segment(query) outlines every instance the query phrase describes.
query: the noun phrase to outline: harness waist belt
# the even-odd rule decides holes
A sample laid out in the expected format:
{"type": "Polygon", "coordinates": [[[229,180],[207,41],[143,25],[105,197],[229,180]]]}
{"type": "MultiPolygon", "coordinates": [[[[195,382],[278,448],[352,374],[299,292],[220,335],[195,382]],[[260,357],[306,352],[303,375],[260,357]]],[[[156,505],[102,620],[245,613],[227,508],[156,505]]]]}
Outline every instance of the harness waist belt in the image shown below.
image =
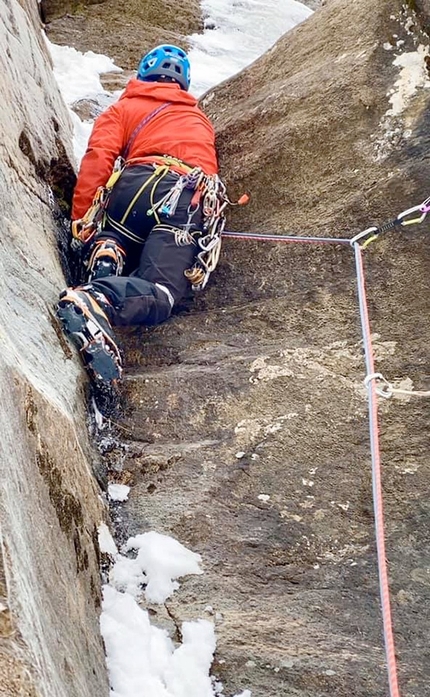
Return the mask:
{"type": "Polygon", "coordinates": [[[125,166],[140,164],[151,164],[157,166],[168,166],[170,170],[180,175],[187,174],[192,171],[196,167],[186,163],[175,157],[159,155],[149,155],[126,160],[125,166]]]}

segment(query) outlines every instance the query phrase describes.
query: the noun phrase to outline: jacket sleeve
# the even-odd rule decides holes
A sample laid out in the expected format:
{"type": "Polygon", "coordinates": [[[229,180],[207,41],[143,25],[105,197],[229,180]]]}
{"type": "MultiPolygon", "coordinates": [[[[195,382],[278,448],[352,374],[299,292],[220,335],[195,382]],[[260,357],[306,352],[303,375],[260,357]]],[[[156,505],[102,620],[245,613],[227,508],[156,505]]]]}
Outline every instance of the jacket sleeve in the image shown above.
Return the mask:
{"type": "Polygon", "coordinates": [[[87,150],[82,160],[73,196],[72,213],[72,221],[82,218],[91,204],[98,187],[106,183],[111,173],[115,160],[121,153],[123,146],[124,131],[121,116],[121,111],[115,103],[98,117],[94,125],[89,141],[87,150]]]}

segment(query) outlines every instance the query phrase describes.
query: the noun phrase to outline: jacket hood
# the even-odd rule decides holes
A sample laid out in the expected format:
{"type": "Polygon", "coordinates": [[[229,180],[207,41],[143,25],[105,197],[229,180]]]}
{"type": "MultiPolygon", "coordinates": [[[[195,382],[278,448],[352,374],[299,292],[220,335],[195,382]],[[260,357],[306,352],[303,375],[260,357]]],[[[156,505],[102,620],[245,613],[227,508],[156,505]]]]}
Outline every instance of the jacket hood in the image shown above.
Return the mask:
{"type": "Polygon", "coordinates": [[[120,99],[142,97],[151,99],[152,98],[157,101],[167,101],[194,106],[197,104],[197,99],[188,92],[182,89],[179,85],[174,83],[146,82],[133,78],[129,81],[120,99]]]}

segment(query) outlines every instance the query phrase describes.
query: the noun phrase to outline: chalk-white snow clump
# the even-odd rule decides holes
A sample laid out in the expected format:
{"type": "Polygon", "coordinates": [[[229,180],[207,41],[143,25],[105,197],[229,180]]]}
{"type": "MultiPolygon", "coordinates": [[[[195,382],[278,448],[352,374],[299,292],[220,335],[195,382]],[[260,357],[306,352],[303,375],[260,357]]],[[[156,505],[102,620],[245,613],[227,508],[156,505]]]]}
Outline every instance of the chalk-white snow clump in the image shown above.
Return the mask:
{"type": "Polygon", "coordinates": [[[396,67],[400,67],[400,73],[389,96],[390,108],[386,113],[387,116],[399,116],[403,111],[407,105],[411,97],[421,88],[426,88],[430,87],[426,65],[424,58],[428,55],[428,50],[424,45],[420,45],[415,52],[406,52],[401,54],[394,59],[393,63],[396,67]]]}
{"type": "MultiPolygon", "coordinates": [[[[139,606],[137,600],[142,594],[142,584],[147,584],[145,595],[150,602],[162,604],[179,585],[174,579],[190,574],[201,574],[200,555],[194,553],[172,538],[155,532],[148,532],[129,539],[126,545],[126,550],[138,550],[137,557],[132,560],[120,554],[107,526],[103,524],[99,527],[99,543],[101,552],[110,555],[115,562],[110,574],[109,583],[103,587],[103,599],[100,626],[106,650],[106,657],[111,687],[110,697],[217,697],[221,697],[222,684],[210,677],[210,670],[216,646],[216,641],[213,623],[205,619],[183,622],[181,628],[182,643],[178,646],[174,643],[166,630],[152,624],[147,610],[139,606]]],[[[245,690],[238,697],[251,697],[251,691],[245,690]]]]}
{"type": "Polygon", "coordinates": [[[108,485],[108,495],[111,500],[116,501],[123,502],[127,500],[130,491],[130,487],[123,484],[112,483],[108,485]]]}

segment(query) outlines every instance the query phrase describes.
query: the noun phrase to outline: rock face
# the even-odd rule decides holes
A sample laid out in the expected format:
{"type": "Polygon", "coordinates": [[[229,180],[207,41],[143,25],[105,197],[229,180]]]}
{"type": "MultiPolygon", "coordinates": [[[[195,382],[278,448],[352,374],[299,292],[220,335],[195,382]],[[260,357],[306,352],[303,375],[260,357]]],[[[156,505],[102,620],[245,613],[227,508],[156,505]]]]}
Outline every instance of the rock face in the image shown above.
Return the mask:
{"type": "Polygon", "coordinates": [[[1,86],[0,211],[1,246],[0,267],[0,389],[2,397],[0,411],[0,456],[1,478],[0,511],[1,534],[0,611],[0,695],[7,697],[99,697],[109,694],[99,629],[100,583],[97,550],[97,526],[105,514],[90,463],[94,456],[87,439],[81,374],[52,314],[58,292],[65,285],[58,250],[57,226],[53,218],[53,189],[62,198],[68,200],[74,176],[71,164],[71,128],[68,115],[56,87],[35,3],[9,0],[0,4],[0,82],[1,86]]]}
{"type": "Polygon", "coordinates": [[[139,60],[146,51],[160,43],[177,43],[187,47],[187,36],[199,30],[203,25],[199,0],[186,0],[180,3],[164,0],[104,0],[102,4],[86,3],[76,3],[60,0],[44,0],[46,30],[49,37],[54,43],[70,45],[84,52],[90,50],[102,53],[112,58],[116,64],[126,70],[135,70],[139,60]]]}
{"type": "MultiPolygon", "coordinates": [[[[222,679],[226,696],[249,687],[255,697],[382,697],[387,694],[375,553],[367,408],[353,256],[349,247],[258,243],[226,240],[221,263],[206,293],[156,330],[130,329],[122,335],[126,351],[125,414],[118,422],[117,444],[106,457],[112,478],[132,484],[129,503],[122,505],[116,531],[121,538],[152,529],[172,535],[202,555],[205,575],[186,579],[166,607],[174,630],[182,620],[208,615],[215,621],[218,643],[214,673],[222,679]]],[[[47,183],[67,201],[71,184],[69,124],[51,77],[34,6],[9,0],[1,6],[2,97],[0,119],[4,133],[0,155],[2,256],[1,293],[1,512],[3,558],[0,663],[2,694],[87,697],[108,694],[97,625],[98,575],[94,535],[103,510],[89,466],[93,455],[84,433],[82,372],[63,341],[50,312],[63,281],[47,183]]],[[[247,189],[253,197],[248,208],[230,216],[231,228],[349,237],[372,224],[381,223],[429,196],[427,42],[430,7],[426,0],[405,4],[397,0],[330,0],[243,73],[207,95],[203,105],[217,126],[222,167],[233,196],[247,189]],[[421,83],[408,98],[404,86],[421,83]]],[[[428,568],[428,409],[425,401],[406,397],[381,404],[381,440],[389,568],[401,690],[404,697],[427,697],[430,669],[426,657],[430,622],[428,568]]],[[[377,370],[399,384],[429,390],[428,357],[428,233],[426,224],[384,234],[364,252],[377,370]]],[[[115,40],[120,58],[128,33],[120,20],[115,40]]],[[[99,32],[100,43],[75,46],[108,52],[99,32]]],[[[94,10],[94,27],[103,25],[103,17],[94,10]]],[[[73,17],[64,30],[77,35],[73,17]]],[[[167,615],[154,607],[153,619],[167,615]]]]}
{"type": "MultiPolygon", "coordinates": [[[[203,615],[207,604],[214,608],[218,643],[216,671],[229,695],[248,687],[256,697],[386,696],[387,692],[375,551],[367,406],[353,254],[349,246],[257,243],[226,240],[221,264],[206,293],[166,325],[149,332],[137,328],[124,334],[127,360],[124,393],[128,410],[120,434],[124,446],[110,454],[112,470],[133,483],[130,500],[122,509],[129,524],[123,535],[154,529],[174,536],[203,555],[205,575],[187,580],[168,606],[175,621],[203,615]]],[[[426,16],[424,4],[419,18],[394,0],[328,0],[312,17],[281,39],[264,57],[205,97],[203,105],[217,126],[222,167],[233,196],[250,190],[252,203],[229,218],[233,229],[347,237],[390,219],[429,196],[427,35],[421,31],[426,16]],[[404,64],[415,65],[408,75],[420,85],[406,98],[404,64]]],[[[428,453],[429,414],[426,401],[408,398],[382,403],[380,411],[387,545],[400,681],[405,696],[426,697],[430,675],[425,657],[429,625],[428,534],[429,506],[425,496],[430,476],[428,453]]],[[[429,390],[428,360],[430,295],[428,285],[428,224],[385,233],[364,252],[377,370],[400,384],[429,390]]]]}
{"type": "MultiPolygon", "coordinates": [[[[54,18],[63,16],[67,13],[75,13],[83,4],[77,0],[40,0],[40,11],[41,17],[44,22],[49,21],[54,18]]],[[[87,6],[102,4],[106,0],[87,0],[85,4],[87,6]]]]}

